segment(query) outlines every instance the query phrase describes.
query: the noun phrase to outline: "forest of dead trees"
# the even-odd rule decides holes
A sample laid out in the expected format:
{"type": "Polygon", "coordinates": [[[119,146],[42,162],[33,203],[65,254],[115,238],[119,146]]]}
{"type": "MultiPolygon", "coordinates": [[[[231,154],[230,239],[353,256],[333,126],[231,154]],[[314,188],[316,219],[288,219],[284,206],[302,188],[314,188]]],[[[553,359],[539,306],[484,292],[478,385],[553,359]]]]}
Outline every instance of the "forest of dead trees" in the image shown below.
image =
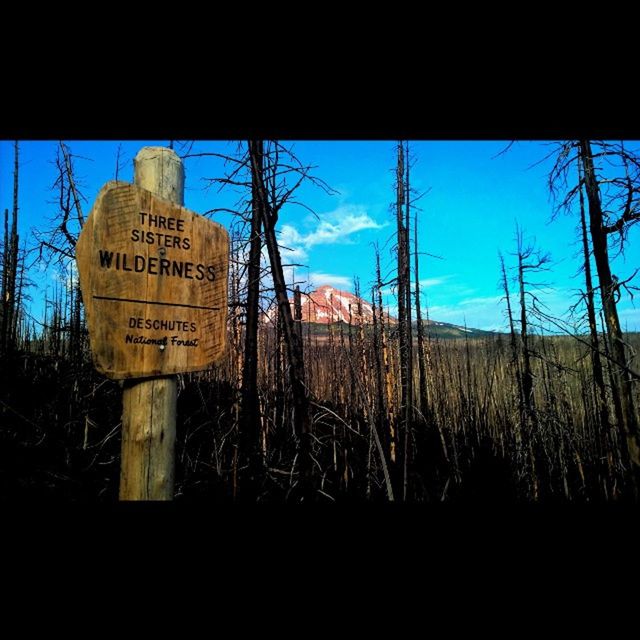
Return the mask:
{"type": "MultiPolygon", "coordinates": [[[[556,215],[572,215],[581,249],[577,277],[582,294],[567,318],[550,316],[536,285],[551,266],[550,257],[518,228],[512,246],[496,257],[495,276],[502,291],[507,331],[482,338],[444,339],[432,336],[420,290],[419,274],[426,272],[416,230],[425,225],[410,176],[416,160],[407,141],[396,144],[395,183],[388,188],[396,222],[389,255],[393,272],[383,277],[379,247],[373,248],[376,267],[369,283],[354,282],[355,294],[373,306],[373,321],[364,323],[361,305],[351,308],[348,322],[331,322],[325,335],[302,322],[300,286],[288,280],[277,232],[281,208],[297,204],[298,188],[304,181],[330,193],[332,189],[278,141],[251,141],[238,145],[238,154],[224,158],[228,171],[207,181],[211,184],[239,189],[246,195],[234,214],[229,282],[228,347],[224,360],[205,372],[179,376],[175,498],[251,502],[328,502],[350,500],[409,502],[514,501],[638,501],[640,460],[638,334],[623,334],[616,307],[622,295],[633,295],[635,271],[618,278],[611,271],[612,254],[625,251],[629,228],[640,219],[640,159],[622,143],[580,141],[555,142],[549,155],[555,160],[548,180],[556,215]],[[390,287],[397,297],[397,321],[391,322],[383,303],[382,289],[390,287]],[[541,334],[542,325],[555,328],[557,335],[541,334]]],[[[80,291],[72,266],[76,238],[84,222],[83,202],[70,147],[60,142],[56,157],[56,217],[27,239],[18,238],[20,144],[15,142],[13,205],[5,210],[1,252],[2,265],[0,431],[0,496],[116,500],[118,493],[122,386],[99,375],[92,365],[80,291]],[[41,319],[28,313],[29,269],[36,265],[67,268],[41,319]]],[[[193,156],[185,144],[183,158],[193,156]]]]}

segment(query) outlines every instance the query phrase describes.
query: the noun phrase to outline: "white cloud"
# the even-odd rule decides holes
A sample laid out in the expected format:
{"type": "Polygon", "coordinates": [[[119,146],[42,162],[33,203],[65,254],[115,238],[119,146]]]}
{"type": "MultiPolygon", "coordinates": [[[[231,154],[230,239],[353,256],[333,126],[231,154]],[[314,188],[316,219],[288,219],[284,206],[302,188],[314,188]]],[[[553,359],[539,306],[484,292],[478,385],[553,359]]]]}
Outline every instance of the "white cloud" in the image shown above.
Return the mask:
{"type": "Polygon", "coordinates": [[[353,279],[345,276],[329,274],[322,272],[310,272],[309,275],[308,281],[311,286],[316,287],[324,285],[329,285],[338,288],[345,289],[350,291],[353,287],[353,279]]]}
{"type": "Polygon", "coordinates": [[[49,278],[57,283],[62,283],[68,288],[72,282],[73,286],[79,282],[79,276],[75,260],[70,260],[63,263],[61,268],[49,272],[49,278]]]}
{"type": "Polygon", "coordinates": [[[279,245],[284,249],[281,252],[283,262],[291,262],[304,263],[308,258],[308,253],[302,242],[302,237],[299,233],[293,226],[285,224],[280,228],[280,232],[278,240],[279,245]]]}
{"type": "MultiPolygon", "coordinates": [[[[301,265],[308,265],[310,248],[317,245],[338,243],[348,244],[353,242],[351,236],[359,231],[370,229],[381,229],[389,223],[379,224],[368,215],[363,207],[355,205],[344,205],[329,213],[321,214],[321,219],[312,230],[307,233],[302,233],[291,224],[282,224],[278,230],[278,243],[281,248],[281,255],[285,278],[288,283],[301,280],[301,272],[294,267],[286,265],[294,264],[301,265]]],[[[317,272],[309,274],[309,285],[316,286],[326,284],[351,290],[353,282],[349,277],[317,272]]],[[[268,263],[267,248],[263,246],[263,262],[268,263]]],[[[314,217],[313,222],[317,222],[314,217]]]]}
{"type": "Polygon", "coordinates": [[[355,205],[344,205],[331,212],[322,214],[316,228],[305,234],[301,232],[291,224],[285,224],[280,227],[279,234],[279,244],[290,248],[300,256],[307,256],[307,252],[312,246],[327,244],[348,244],[353,242],[351,235],[363,230],[375,230],[384,228],[388,223],[379,224],[368,215],[363,207],[355,205]]]}
{"type": "Polygon", "coordinates": [[[346,243],[350,242],[350,236],[359,231],[369,229],[381,229],[384,225],[378,224],[366,213],[355,215],[347,212],[346,215],[341,216],[334,222],[327,220],[322,220],[314,231],[307,235],[301,238],[302,244],[307,248],[317,245],[323,244],[346,243]]]}
{"type": "Polygon", "coordinates": [[[298,244],[302,242],[302,237],[298,231],[292,225],[284,224],[279,229],[279,240],[280,244],[289,245],[298,244]]]}
{"type": "Polygon", "coordinates": [[[453,276],[448,275],[439,277],[422,279],[419,282],[420,287],[428,288],[430,287],[437,286],[443,284],[453,276]]]}

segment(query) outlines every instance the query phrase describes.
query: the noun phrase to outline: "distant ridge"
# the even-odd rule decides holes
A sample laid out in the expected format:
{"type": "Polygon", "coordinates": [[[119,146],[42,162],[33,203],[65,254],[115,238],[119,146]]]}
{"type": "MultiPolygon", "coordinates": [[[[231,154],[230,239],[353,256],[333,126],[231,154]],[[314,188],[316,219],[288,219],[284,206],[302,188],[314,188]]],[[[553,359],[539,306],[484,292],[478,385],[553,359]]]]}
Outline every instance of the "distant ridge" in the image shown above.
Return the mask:
{"type": "MultiPolygon", "coordinates": [[[[352,293],[337,289],[329,285],[323,285],[310,292],[302,294],[302,321],[307,324],[318,325],[316,333],[324,333],[323,328],[335,323],[372,324],[373,320],[373,311],[371,303],[359,298],[352,293]]],[[[486,337],[497,334],[494,332],[482,330],[431,320],[423,321],[425,332],[432,336],[445,338],[486,337]]],[[[276,313],[276,307],[272,307],[265,315],[265,320],[272,320],[276,313]]],[[[397,319],[385,313],[385,320],[391,324],[397,324],[397,319]]],[[[293,306],[293,300],[289,299],[289,303],[293,306]]]]}

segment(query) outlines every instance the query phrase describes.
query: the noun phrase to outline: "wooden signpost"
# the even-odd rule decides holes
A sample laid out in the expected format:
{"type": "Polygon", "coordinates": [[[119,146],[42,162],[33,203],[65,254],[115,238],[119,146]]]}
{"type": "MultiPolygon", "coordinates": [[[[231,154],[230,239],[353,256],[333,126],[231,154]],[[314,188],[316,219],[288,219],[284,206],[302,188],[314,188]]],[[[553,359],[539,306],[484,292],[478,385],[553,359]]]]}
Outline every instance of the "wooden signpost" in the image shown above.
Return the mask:
{"type": "Polygon", "coordinates": [[[226,345],[228,234],[222,226],[182,207],[184,178],[181,160],[171,149],[147,146],[139,152],[135,161],[135,185],[110,181],[101,190],[80,235],[76,248],[76,256],[94,363],[98,370],[111,379],[128,379],[123,392],[123,426],[120,499],[173,499],[176,385],[174,374],[205,369],[223,355],[226,345]]]}

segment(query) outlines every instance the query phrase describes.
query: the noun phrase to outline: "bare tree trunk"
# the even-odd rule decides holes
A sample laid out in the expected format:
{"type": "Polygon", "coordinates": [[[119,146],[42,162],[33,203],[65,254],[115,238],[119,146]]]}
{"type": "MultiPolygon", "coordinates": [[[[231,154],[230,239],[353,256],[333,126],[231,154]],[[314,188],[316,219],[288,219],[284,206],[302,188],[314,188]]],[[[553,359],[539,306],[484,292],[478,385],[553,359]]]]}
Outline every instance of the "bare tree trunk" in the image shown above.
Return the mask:
{"type": "Polygon", "coordinates": [[[301,345],[303,341],[302,330],[302,311],[301,292],[299,286],[296,285],[294,292],[294,315],[295,327],[299,337],[301,345]]]}
{"type": "Polygon", "coordinates": [[[5,209],[4,216],[4,230],[2,271],[2,320],[0,336],[0,353],[3,354],[6,352],[8,343],[9,309],[9,285],[10,263],[10,240],[8,222],[8,209],[5,209]]]}
{"type": "Polygon", "coordinates": [[[306,501],[311,500],[311,488],[310,484],[311,464],[310,416],[305,377],[305,370],[303,356],[303,345],[301,337],[296,329],[287,293],[287,289],[275,229],[278,214],[271,204],[264,177],[265,167],[260,172],[256,150],[249,147],[252,169],[258,177],[258,190],[261,207],[262,220],[279,314],[281,318],[289,363],[289,376],[292,394],[294,430],[298,439],[298,460],[300,476],[298,491],[301,500],[306,501]]]}
{"type": "Polygon", "coordinates": [[[65,144],[61,142],[60,145],[64,158],[69,184],[69,188],[72,194],[78,222],[81,228],[84,224],[84,218],[81,205],[80,197],[76,188],[75,180],[70,156],[65,144]]]}
{"type": "Polygon", "coordinates": [[[372,290],[372,316],[373,330],[372,341],[376,378],[376,393],[378,421],[378,425],[382,426],[385,417],[387,412],[386,407],[386,397],[381,358],[380,329],[380,322],[378,318],[379,314],[381,315],[381,310],[377,305],[375,297],[375,286],[372,290]]]}
{"type": "Polygon", "coordinates": [[[384,309],[382,299],[382,290],[380,258],[378,249],[376,245],[375,253],[376,263],[376,283],[379,313],[380,323],[380,342],[382,350],[384,373],[384,386],[381,392],[384,400],[384,404],[387,412],[386,417],[388,421],[388,429],[385,433],[384,441],[387,448],[388,457],[393,468],[396,462],[397,446],[397,438],[395,414],[395,405],[394,398],[391,366],[387,336],[385,330],[384,309]]]}
{"type": "Polygon", "coordinates": [[[609,261],[607,236],[600,199],[599,187],[596,179],[590,142],[586,140],[580,140],[580,153],[584,171],[584,177],[588,203],[591,235],[593,252],[599,279],[602,302],[611,353],[615,361],[621,368],[613,367],[612,387],[616,387],[620,395],[622,413],[620,426],[626,439],[628,453],[635,470],[634,476],[640,473],[640,436],[633,398],[632,378],[626,370],[627,358],[614,295],[615,287],[613,280],[609,261]]]}
{"type": "Polygon", "coordinates": [[[86,334],[86,326],[84,322],[83,311],[83,302],[79,279],[77,279],[75,284],[76,288],[76,298],[75,321],[78,334],[78,347],[79,351],[78,356],[80,360],[83,358],[85,346],[85,342],[84,338],[86,334]]]}
{"type": "Polygon", "coordinates": [[[298,438],[298,459],[300,474],[300,494],[302,499],[306,500],[310,498],[309,488],[311,467],[310,452],[310,425],[308,401],[306,393],[304,369],[304,363],[302,355],[302,342],[295,328],[290,306],[287,295],[286,285],[275,234],[275,228],[270,225],[267,216],[263,221],[265,229],[265,239],[269,254],[273,279],[289,364],[289,379],[291,387],[294,414],[293,418],[294,430],[298,438]]]}
{"type": "Polygon", "coordinates": [[[533,391],[533,375],[531,365],[528,330],[525,293],[524,274],[525,266],[523,262],[523,255],[520,245],[518,248],[518,276],[520,299],[520,335],[522,346],[523,363],[522,378],[522,391],[525,411],[528,419],[534,420],[535,406],[533,391]]]}
{"type": "Polygon", "coordinates": [[[16,326],[17,318],[16,295],[16,284],[17,278],[19,237],[18,234],[18,209],[19,169],[19,144],[17,140],[14,143],[14,169],[13,202],[12,220],[9,244],[7,288],[6,294],[7,298],[6,311],[7,309],[6,334],[6,342],[5,349],[9,351],[13,350],[15,346],[16,326]]]}
{"type": "Polygon", "coordinates": [[[406,142],[404,195],[405,213],[403,265],[403,278],[405,285],[406,305],[405,309],[406,315],[407,349],[406,354],[407,384],[407,402],[405,406],[405,421],[406,425],[403,446],[403,500],[407,499],[408,483],[409,449],[414,412],[413,397],[413,341],[411,303],[410,245],[410,163],[408,142],[406,142]]]}
{"type": "Polygon", "coordinates": [[[370,366],[368,362],[367,351],[365,347],[365,338],[364,321],[359,279],[355,278],[355,294],[357,298],[356,308],[357,328],[356,340],[357,348],[357,358],[359,362],[359,376],[362,382],[362,387],[364,396],[363,401],[367,407],[371,407],[373,403],[371,398],[370,387],[367,383],[370,376],[370,366]]]}
{"type": "Polygon", "coordinates": [[[510,342],[512,362],[515,370],[516,384],[518,397],[519,419],[516,425],[515,437],[518,450],[522,447],[522,434],[523,426],[522,422],[523,408],[523,399],[522,384],[520,368],[520,361],[518,352],[517,341],[510,298],[507,275],[503,255],[499,254],[501,266],[502,282],[507,306],[510,334],[510,342]]]}
{"type": "MultiPolygon", "coordinates": [[[[579,196],[580,204],[580,214],[585,276],[587,314],[591,340],[591,348],[590,353],[595,391],[594,395],[599,414],[600,424],[598,431],[598,439],[600,448],[598,452],[599,459],[603,458],[608,450],[607,440],[610,427],[610,422],[603,368],[600,356],[600,349],[595,310],[595,300],[592,277],[585,211],[583,190],[580,186],[579,196]]],[[[579,176],[582,181],[582,171],[578,163],[579,176]]]]}
{"type": "MultiPolygon", "coordinates": [[[[229,374],[232,382],[233,398],[231,409],[235,437],[230,443],[233,448],[231,483],[233,501],[238,498],[238,453],[248,451],[250,447],[244,445],[243,437],[247,434],[242,424],[241,398],[243,363],[242,333],[241,324],[240,280],[240,250],[241,240],[238,233],[233,233],[230,239],[230,253],[231,257],[229,273],[229,316],[227,322],[227,328],[230,332],[230,341],[228,350],[230,358],[229,374]]],[[[249,492],[250,479],[245,483],[249,492]]]]}
{"type": "Polygon", "coordinates": [[[263,206],[259,191],[259,182],[263,169],[263,141],[249,141],[249,146],[256,163],[251,165],[252,183],[252,208],[249,257],[247,272],[247,287],[245,340],[241,403],[241,441],[249,459],[249,483],[248,490],[255,498],[256,483],[261,479],[263,467],[260,451],[261,427],[259,417],[259,402],[257,386],[258,372],[258,327],[261,260],[261,220],[263,216],[263,206]]]}
{"type": "Polygon", "coordinates": [[[417,324],[417,348],[418,366],[419,382],[418,407],[421,413],[426,416],[428,412],[427,401],[427,387],[426,372],[424,350],[424,330],[421,311],[419,273],[418,239],[417,220],[417,212],[414,219],[415,285],[416,320],[417,324]]]}
{"type": "Polygon", "coordinates": [[[24,265],[26,254],[26,243],[23,243],[22,258],[18,256],[18,260],[16,264],[16,273],[19,273],[19,281],[17,285],[15,309],[14,330],[13,340],[15,345],[17,345],[22,336],[20,329],[22,316],[21,312],[25,270],[24,265]]]}
{"type": "Polygon", "coordinates": [[[401,390],[400,452],[399,467],[396,471],[397,484],[402,487],[402,491],[396,492],[404,498],[405,489],[407,438],[409,426],[410,385],[409,378],[411,373],[409,369],[409,330],[407,324],[407,284],[405,267],[407,260],[406,230],[403,219],[404,215],[403,209],[405,200],[405,167],[404,148],[403,143],[399,141],[397,152],[396,183],[396,196],[398,259],[397,272],[398,300],[398,323],[401,390]]]}

